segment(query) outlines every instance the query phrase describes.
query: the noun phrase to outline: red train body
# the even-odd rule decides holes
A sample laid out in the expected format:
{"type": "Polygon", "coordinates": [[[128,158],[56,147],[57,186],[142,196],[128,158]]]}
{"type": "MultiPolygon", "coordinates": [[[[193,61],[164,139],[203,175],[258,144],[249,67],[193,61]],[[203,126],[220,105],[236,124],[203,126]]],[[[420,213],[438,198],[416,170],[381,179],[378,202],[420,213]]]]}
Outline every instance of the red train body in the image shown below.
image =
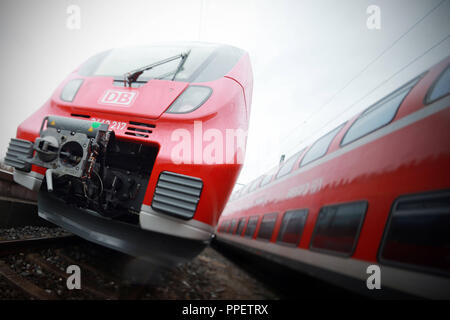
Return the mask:
{"type": "Polygon", "coordinates": [[[334,283],[372,295],[405,294],[433,298],[450,298],[450,133],[450,57],[354,117],[280,165],[274,173],[260,177],[233,195],[221,218],[217,234],[218,241],[249,251],[334,283]],[[371,274],[369,265],[377,265],[380,269],[381,290],[369,290],[366,282],[371,274]]]}
{"type": "Polygon", "coordinates": [[[227,135],[227,131],[247,131],[252,95],[252,72],[248,54],[240,49],[229,46],[197,43],[180,43],[141,47],[114,49],[93,57],[70,74],[61,84],[46,103],[19,126],[16,139],[11,142],[5,162],[15,167],[15,181],[31,189],[40,190],[39,203],[39,215],[95,242],[138,256],[146,256],[156,260],[177,260],[195,255],[210,239],[242,166],[238,158],[245,152],[245,143],[217,144],[214,152],[230,157],[233,161],[224,161],[208,154],[211,159],[204,159],[214,140],[227,135]],[[51,166],[57,167],[53,192],[47,191],[44,175],[51,166]],[[96,143],[100,153],[91,170],[89,156],[95,157],[93,136],[89,132],[103,134],[96,143]],[[75,180],[63,181],[69,175],[76,175],[70,165],[86,172],[75,180]],[[83,151],[73,144],[69,146],[64,142],[76,137],[79,132],[83,151]],[[111,131],[115,141],[106,146],[106,133],[111,131]],[[47,157],[45,148],[54,150],[56,160],[47,157]],[[20,142],[25,149],[20,154],[16,151],[20,142]],[[76,181],[81,181],[82,187],[77,190],[76,181]],[[59,188],[64,188],[65,192],[57,192],[59,188]]]}

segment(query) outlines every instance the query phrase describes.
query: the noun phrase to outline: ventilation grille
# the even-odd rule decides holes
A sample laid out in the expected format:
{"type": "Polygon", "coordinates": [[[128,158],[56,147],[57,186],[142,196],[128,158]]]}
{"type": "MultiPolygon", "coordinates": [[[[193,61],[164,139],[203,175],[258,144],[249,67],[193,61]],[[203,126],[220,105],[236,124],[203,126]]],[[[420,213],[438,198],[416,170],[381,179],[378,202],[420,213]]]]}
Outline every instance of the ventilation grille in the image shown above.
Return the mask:
{"type": "Polygon", "coordinates": [[[203,183],[201,179],[165,171],[160,174],[156,187],[152,203],[152,208],[184,219],[189,219],[193,217],[195,213],[200,197],[201,192],[203,187],[203,183]]]}
{"type": "Polygon", "coordinates": [[[28,162],[33,154],[33,143],[29,141],[25,140],[12,138],[9,145],[4,162],[5,164],[24,171],[30,171],[32,165],[28,162]]]}
{"type": "Polygon", "coordinates": [[[84,118],[89,119],[90,117],[90,115],[78,114],[76,114],[72,113],[71,116],[74,117],[84,118]]]}
{"type": "Polygon", "coordinates": [[[152,129],[156,127],[155,125],[151,124],[142,123],[138,122],[130,121],[125,133],[127,135],[135,136],[140,137],[149,138],[149,136],[152,132],[152,129]]]}

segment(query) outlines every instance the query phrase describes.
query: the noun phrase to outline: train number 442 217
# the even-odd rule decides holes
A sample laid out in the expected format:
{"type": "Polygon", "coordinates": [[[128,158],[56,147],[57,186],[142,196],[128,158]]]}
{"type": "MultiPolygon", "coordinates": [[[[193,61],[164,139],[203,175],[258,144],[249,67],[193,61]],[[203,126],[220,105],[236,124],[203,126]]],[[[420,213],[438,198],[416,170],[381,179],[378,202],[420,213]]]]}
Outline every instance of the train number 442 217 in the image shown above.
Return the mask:
{"type": "Polygon", "coordinates": [[[91,120],[96,122],[105,123],[109,125],[109,129],[124,130],[126,127],[127,123],[125,122],[112,121],[110,120],[104,119],[92,118],[91,120]]]}

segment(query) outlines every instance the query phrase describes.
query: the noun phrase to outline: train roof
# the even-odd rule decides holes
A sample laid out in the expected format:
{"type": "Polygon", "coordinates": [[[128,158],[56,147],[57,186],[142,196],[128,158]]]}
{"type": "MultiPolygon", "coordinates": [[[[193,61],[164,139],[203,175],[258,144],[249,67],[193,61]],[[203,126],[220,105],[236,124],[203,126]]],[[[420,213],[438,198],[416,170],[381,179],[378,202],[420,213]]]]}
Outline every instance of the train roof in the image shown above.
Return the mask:
{"type": "Polygon", "coordinates": [[[183,54],[188,55],[178,71],[181,59],[176,59],[160,64],[149,70],[144,71],[138,80],[144,82],[153,79],[178,81],[187,82],[206,82],[216,80],[227,74],[236,64],[244,54],[244,50],[229,45],[199,42],[175,42],[173,43],[158,43],[150,45],[140,46],[131,46],[111,49],[100,53],[92,57],[82,64],[78,70],[78,74],[89,77],[100,76],[109,76],[119,80],[123,79],[124,75],[129,72],[152,64],[160,62],[172,57],[183,54]]]}

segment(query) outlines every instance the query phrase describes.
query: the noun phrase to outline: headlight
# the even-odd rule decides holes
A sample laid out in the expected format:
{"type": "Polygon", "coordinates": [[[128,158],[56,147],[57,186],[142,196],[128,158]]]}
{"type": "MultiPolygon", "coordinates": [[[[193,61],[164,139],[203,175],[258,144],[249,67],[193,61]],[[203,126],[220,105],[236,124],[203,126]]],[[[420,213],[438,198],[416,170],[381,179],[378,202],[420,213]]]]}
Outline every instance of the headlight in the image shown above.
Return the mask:
{"type": "Polygon", "coordinates": [[[76,95],[83,82],[83,79],[73,79],[66,84],[62,91],[61,96],[60,95],[61,100],[68,102],[72,102],[76,95]]]}
{"type": "Polygon", "coordinates": [[[212,89],[208,87],[202,86],[189,86],[171,105],[165,113],[187,113],[191,112],[195,110],[205,103],[212,93],[212,89]]]}

